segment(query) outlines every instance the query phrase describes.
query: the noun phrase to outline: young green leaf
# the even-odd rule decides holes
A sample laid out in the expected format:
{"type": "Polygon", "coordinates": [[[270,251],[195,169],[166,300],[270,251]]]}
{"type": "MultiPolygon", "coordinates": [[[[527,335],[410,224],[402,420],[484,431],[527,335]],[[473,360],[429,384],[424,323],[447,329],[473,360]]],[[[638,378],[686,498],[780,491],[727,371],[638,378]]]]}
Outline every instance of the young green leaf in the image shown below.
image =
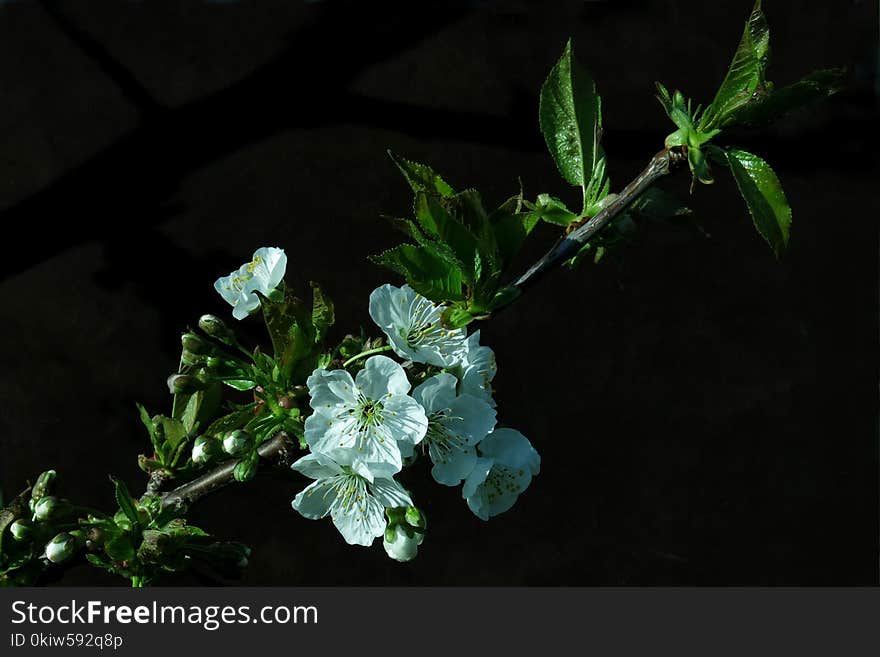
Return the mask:
{"type": "Polygon", "coordinates": [[[761,7],[761,0],[756,0],[753,10],[745,26],[743,34],[726,76],[703,116],[701,127],[704,131],[713,128],[721,127],[729,116],[750,102],[755,94],[761,95],[767,92],[766,70],[769,60],[770,51],[769,38],[769,27],[761,7]]]}
{"type": "Polygon", "coordinates": [[[755,226],[758,231],[770,245],[777,257],[780,257],[788,243],[791,221],[791,210],[776,174],[766,162],[754,154],[739,150],[727,150],[726,155],[732,173],[742,195],[747,204],[755,226]]]}
{"type": "Polygon", "coordinates": [[[721,122],[721,128],[729,125],[758,126],[766,124],[792,110],[837,93],[846,87],[847,73],[845,69],[836,68],[814,71],[799,81],[785,87],[754,97],[752,101],[731,113],[721,122]]]}
{"type": "Polygon", "coordinates": [[[318,283],[314,282],[310,282],[313,294],[312,323],[315,330],[315,341],[319,342],[323,341],[327,331],[335,322],[335,310],[333,302],[324,294],[318,283]]]}
{"type": "Polygon", "coordinates": [[[455,193],[453,188],[428,166],[414,162],[398,156],[389,150],[388,154],[407,180],[410,186],[414,192],[424,191],[446,197],[452,197],[455,193]]]}
{"type": "Polygon", "coordinates": [[[129,520],[133,527],[137,527],[140,521],[140,517],[138,512],[136,503],[132,497],[127,487],[123,481],[114,477],[112,480],[115,487],[115,497],[120,509],[128,520],[129,520]]]}
{"type": "MultiPolygon", "coordinates": [[[[438,242],[447,246],[449,251],[455,256],[455,263],[461,269],[464,282],[470,284],[476,279],[474,267],[475,257],[480,247],[477,236],[471,233],[440,201],[435,195],[430,195],[424,192],[416,192],[414,208],[415,216],[423,230],[432,238],[438,242]]],[[[441,248],[437,243],[434,248],[441,248]]],[[[423,241],[422,246],[428,246],[423,241]]]]}
{"type": "Polygon", "coordinates": [[[569,210],[561,200],[548,194],[540,194],[537,198],[533,212],[539,219],[552,224],[564,227],[580,219],[579,215],[569,210]]]}
{"type": "Polygon", "coordinates": [[[431,245],[416,246],[408,244],[403,244],[375,256],[370,256],[371,261],[391,269],[404,277],[412,288],[430,300],[440,303],[448,301],[459,301],[465,299],[462,292],[463,278],[461,266],[437,248],[431,245]]]}
{"type": "Polygon", "coordinates": [[[587,189],[594,174],[596,164],[603,157],[600,145],[601,129],[601,105],[595,82],[574,58],[570,39],[562,56],[551,71],[543,85],[540,93],[539,116],[540,126],[549,150],[563,178],[572,185],[582,187],[584,199],[584,209],[588,206],[587,189]]]}

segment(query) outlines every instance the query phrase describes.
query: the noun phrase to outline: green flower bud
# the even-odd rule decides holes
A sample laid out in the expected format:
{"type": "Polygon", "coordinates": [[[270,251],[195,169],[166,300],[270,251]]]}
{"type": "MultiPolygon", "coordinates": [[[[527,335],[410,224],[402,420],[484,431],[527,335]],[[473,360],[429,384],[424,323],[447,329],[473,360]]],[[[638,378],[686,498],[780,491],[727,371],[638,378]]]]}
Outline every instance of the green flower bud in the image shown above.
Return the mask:
{"type": "Polygon", "coordinates": [[[221,454],[222,450],[219,441],[212,437],[206,436],[198,436],[194,442],[191,459],[194,463],[200,465],[205,464],[221,454]]]}
{"type": "Polygon", "coordinates": [[[204,383],[194,376],[182,374],[173,374],[168,377],[167,382],[169,390],[171,394],[183,394],[194,393],[204,388],[204,383]]]}
{"type": "Polygon", "coordinates": [[[206,355],[210,354],[214,351],[214,347],[210,343],[200,336],[193,333],[189,332],[182,334],[181,339],[182,348],[187,351],[197,355],[206,355]]]}
{"type": "Polygon", "coordinates": [[[51,493],[54,487],[54,483],[57,477],[56,470],[48,470],[43,472],[38,476],[36,481],[32,488],[30,504],[30,510],[33,511],[36,504],[42,497],[51,493]]]}
{"type": "Polygon", "coordinates": [[[236,481],[241,482],[247,482],[255,477],[258,467],[259,458],[256,452],[251,452],[250,454],[236,464],[233,471],[233,475],[236,481]]]}
{"type": "Polygon", "coordinates": [[[65,531],[56,535],[45,547],[46,556],[52,563],[59,564],[69,559],[76,552],[77,546],[77,541],[75,537],[65,531]]]}
{"type": "Polygon", "coordinates": [[[43,522],[60,519],[66,517],[72,512],[73,508],[71,504],[68,500],[55,497],[56,496],[44,496],[35,504],[33,514],[33,520],[43,522]]]}
{"type": "Polygon", "coordinates": [[[247,433],[241,430],[236,430],[229,433],[223,440],[223,450],[232,457],[241,457],[251,452],[254,446],[253,438],[247,433]]]}
{"type": "Polygon", "coordinates": [[[233,338],[233,333],[221,319],[213,315],[208,314],[202,316],[199,320],[198,327],[208,335],[228,344],[232,342],[233,338]]]}
{"type": "Polygon", "coordinates": [[[29,541],[33,536],[33,525],[31,521],[25,518],[19,518],[12,523],[10,527],[10,532],[15,539],[22,542],[29,541]]]}

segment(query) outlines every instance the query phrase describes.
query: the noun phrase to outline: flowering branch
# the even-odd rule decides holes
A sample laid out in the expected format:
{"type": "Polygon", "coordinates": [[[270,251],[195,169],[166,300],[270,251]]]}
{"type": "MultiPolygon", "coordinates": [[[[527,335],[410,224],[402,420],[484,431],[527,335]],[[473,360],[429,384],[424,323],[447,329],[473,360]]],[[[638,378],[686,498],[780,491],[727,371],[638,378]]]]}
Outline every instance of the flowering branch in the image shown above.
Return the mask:
{"type": "Polygon", "coordinates": [[[530,203],[521,192],[490,212],[475,189],[456,190],[428,166],[392,156],[414,192],[414,218],[393,220],[411,241],[371,258],[406,279],[407,286],[381,285],[369,297],[369,316],[383,335],[349,334],[335,344],[328,337],[336,319],[333,303],[314,282],[310,304],[295,296],[284,280],[288,260],[283,248],[262,247],[245,264],[215,281],[215,289],[231,306],[234,319],[262,316],[272,348],[245,348],[224,321],[212,315],[201,316],[197,330],[182,334],[180,367],[167,381],[173,399],[170,415],[152,415],[138,407],[153,450],[137,460],[149,477],[145,494],[136,501],[122,481],[113,479],[117,509],[110,514],[79,506],[54,495],[56,472],[49,470],[0,514],[0,584],[31,584],[47,568],[82,554],[88,562],[141,586],[201,559],[222,570],[241,569],[250,553],[244,545],[218,540],[184,519],[190,504],[232,482],[246,483],[255,478],[261,461],[284,465],[311,480],[291,501],[292,508],[308,520],[330,519],[349,545],[371,546],[379,537],[388,556],[402,562],[414,558],[426,534],[426,516],[395,477],[421,460],[430,461],[430,476],[441,486],[458,487],[469,510],[483,521],[508,511],[540,472],[540,456],[523,433],[501,426],[491,383],[496,373],[495,355],[467,325],[507,307],[548,272],[563,263],[576,265],[588,254],[595,261],[624,242],[638,220],[673,218],[685,210],[652,185],[686,162],[694,182],[712,183],[711,163],[731,171],[758,231],[778,256],[787,245],[792,214],[778,178],[768,164],[754,154],[713,143],[731,126],[755,124],[840,88],[836,71],[820,71],[778,91],[766,78],[770,34],[757,1],[726,78],[705,110],[658,84],[658,100],[676,127],[642,172],[618,193],[612,193],[601,138],[601,104],[594,80],[576,62],[570,42],[541,89],[539,115],[541,131],[562,178],[580,191],[582,206],[576,212],[548,193],[530,203]],[[538,222],[561,226],[563,234],[543,257],[507,286],[501,282],[538,222]],[[167,482],[185,482],[162,493],[167,482]]]}

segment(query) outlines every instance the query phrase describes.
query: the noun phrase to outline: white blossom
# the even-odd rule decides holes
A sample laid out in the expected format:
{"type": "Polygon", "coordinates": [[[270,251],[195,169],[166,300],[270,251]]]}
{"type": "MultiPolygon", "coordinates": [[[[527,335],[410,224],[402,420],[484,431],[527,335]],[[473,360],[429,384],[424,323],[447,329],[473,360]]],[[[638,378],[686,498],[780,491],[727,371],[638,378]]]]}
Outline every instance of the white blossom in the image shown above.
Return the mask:
{"type": "Polygon", "coordinates": [[[410,384],[402,367],[388,357],[377,355],[368,359],[354,379],[346,370],[315,370],[307,382],[311,398],[310,404],[314,412],[305,421],[305,438],[312,452],[324,455],[370,479],[374,477],[389,477],[402,469],[402,448],[409,450],[424,438],[429,423],[422,406],[408,395],[410,384]]]}
{"type": "Polygon", "coordinates": [[[516,501],[518,497],[529,485],[533,476],[539,474],[540,464],[540,456],[525,437],[518,431],[506,428],[497,429],[483,440],[479,447],[480,455],[473,470],[464,483],[462,494],[472,512],[484,521],[510,509],[516,501]]]}
{"type": "Polygon", "coordinates": [[[334,524],[348,544],[370,546],[376,538],[383,535],[386,529],[385,508],[412,506],[412,501],[406,490],[392,478],[374,478],[370,480],[351,469],[321,455],[310,454],[301,458],[290,467],[315,481],[294,497],[292,507],[305,517],[311,519],[320,519],[330,515],[334,524]]]}
{"type": "Polygon", "coordinates": [[[428,429],[422,445],[427,447],[428,454],[433,464],[432,475],[437,482],[449,486],[458,485],[473,469],[477,459],[475,447],[495,426],[496,412],[488,403],[469,394],[456,395],[457,378],[447,373],[441,373],[426,380],[413,391],[413,397],[424,407],[428,420],[428,429]]]}
{"type": "Polygon", "coordinates": [[[238,270],[216,280],[214,286],[217,291],[233,308],[233,317],[239,320],[243,319],[260,306],[260,300],[256,293],[268,296],[281,282],[286,271],[287,257],[282,249],[274,247],[263,247],[256,250],[250,262],[244,264],[238,270]]]}
{"type": "Polygon", "coordinates": [[[405,284],[401,289],[385,283],[370,294],[369,312],[371,317],[387,336],[391,347],[400,357],[441,367],[452,367],[462,360],[467,350],[466,329],[445,329],[440,318],[445,307],[434,304],[405,284]]]}

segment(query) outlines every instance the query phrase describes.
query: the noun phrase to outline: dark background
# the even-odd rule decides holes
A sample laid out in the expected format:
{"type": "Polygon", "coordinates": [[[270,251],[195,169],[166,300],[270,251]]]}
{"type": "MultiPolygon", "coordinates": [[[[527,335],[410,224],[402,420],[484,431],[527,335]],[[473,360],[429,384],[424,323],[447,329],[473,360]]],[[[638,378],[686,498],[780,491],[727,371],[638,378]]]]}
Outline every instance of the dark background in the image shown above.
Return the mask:
{"type": "MultiPolygon", "coordinates": [[[[230,316],[211,284],[267,244],[288,250],[288,282],[321,281],[337,305],[339,334],[368,325],[367,294],[392,276],[363,258],[400,241],[379,214],[407,214],[411,196],[384,149],[432,164],[456,187],[476,186],[493,206],[517,191],[520,176],[528,198],[546,191],[574,201],[578,195],[559,178],[537,130],[537,90],[570,35],[603,96],[605,143],[615,191],[639,171],[673,128],[652,96],[654,79],[706,101],[723,75],[752,3],[640,2],[218,2],[20,2],[0,2],[0,213],[4,233],[0,263],[0,480],[9,494],[48,466],[60,470],[62,493],[85,505],[112,506],[111,472],[139,491],[145,480],[134,459],[148,444],[133,402],[159,413],[170,404],[164,379],[177,366],[179,333],[206,311],[230,316]]],[[[469,513],[457,490],[432,484],[426,472],[408,472],[405,480],[429,515],[430,531],[416,562],[392,563],[381,550],[347,547],[330,522],[305,521],[288,504],[307,481],[291,473],[265,473],[251,486],[228,489],[197,505],[191,517],[212,532],[253,545],[252,564],[240,582],[259,585],[388,584],[730,584],[876,584],[878,576],[877,423],[877,159],[876,112],[877,6],[870,2],[814,2],[766,1],[774,54],[770,78],[784,84],[815,68],[849,64],[855,80],[850,90],[776,128],[731,136],[770,161],[784,184],[794,215],[791,249],[779,263],[753,229],[746,209],[724,172],[688,199],[702,230],[649,229],[615,262],[554,274],[481,330],[500,361],[496,384],[500,421],[527,434],[542,455],[542,472],[512,511],[485,524],[469,513]]],[[[74,568],[62,583],[124,583],[85,567],[74,568]]],[[[524,267],[553,241],[546,226],[520,264],[524,267]]],[[[664,186],[687,199],[688,176],[679,174],[664,186]]],[[[252,340],[262,340],[257,320],[238,325],[252,340]]],[[[165,580],[179,585],[209,582],[190,573],[165,580]]]]}

